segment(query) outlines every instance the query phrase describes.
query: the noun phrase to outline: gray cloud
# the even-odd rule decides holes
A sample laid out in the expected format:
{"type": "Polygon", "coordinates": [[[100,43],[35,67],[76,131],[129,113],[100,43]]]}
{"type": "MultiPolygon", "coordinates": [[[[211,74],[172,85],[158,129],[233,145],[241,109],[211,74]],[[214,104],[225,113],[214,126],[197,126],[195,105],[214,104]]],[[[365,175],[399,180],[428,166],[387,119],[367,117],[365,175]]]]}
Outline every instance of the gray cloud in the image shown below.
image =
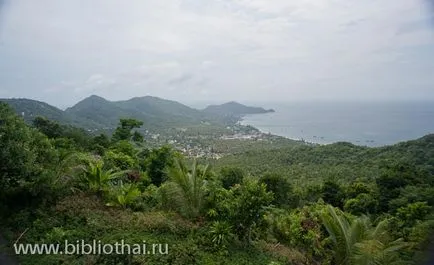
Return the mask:
{"type": "Polygon", "coordinates": [[[178,77],[173,78],[168,81],[168,85],[178,85],[183,84],[193,79],[193,74],[189,73],[185,73],[178,77]]]}
{"type": "Polygon", "coordinates": [[[3,8],[0,37],[3,43],[0,47],[0,86],[3,96],[38,98],[64,107],[90,94],[98,94],[112,100],[148,94],[173,99],[184,100],[194,98],[198,100],[251,100],[338,99],[379,99],[434,98],[434,92],[428,92],[434,81],[432,77],[422,75],[433,69],[434,63],[427,59],[434,57],[434,40],[432,27],[428,26],[433,12],[421,1],[395,0],[350,2],[342,0],[273,0],[211,0],[206,2],[197,0],[131,0],[124,2],[113,0],[61,0],[13,0],[3,8]]]}
{"type": "Polygon", "coordinates": [[[405,34],[420,31],[433,30],[434,32],[434,25],[432,19],[433,18],[428,17],[428,18],[412,21],[405,23],[398,28],[397,32],[398,36],[400,34],[405,34]]]}

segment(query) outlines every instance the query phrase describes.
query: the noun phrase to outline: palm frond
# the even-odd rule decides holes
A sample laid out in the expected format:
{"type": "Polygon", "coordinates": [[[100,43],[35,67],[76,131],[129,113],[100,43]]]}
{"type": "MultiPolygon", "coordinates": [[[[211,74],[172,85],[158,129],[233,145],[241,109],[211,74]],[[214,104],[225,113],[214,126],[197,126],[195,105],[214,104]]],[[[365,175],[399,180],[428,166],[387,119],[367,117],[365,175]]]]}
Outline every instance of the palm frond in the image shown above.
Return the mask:
{"type": "Polygon", "coordinates": [[[170,191],[164,191],[172,200],[176,200],[176,203],[180,205],[184,213],[190,217],[197,217],[200,213],[203,207],[204,195],[205,195],[204,186],[204,181],[207,171],[207,167],[200,171],[196,161],[194,160],[190,171],[181,159],[175,159],[174,166],[168,169],[169,181],[176,187],[170,191]]]}
{"type": "Polygon", "coordinates": [[[401,239],[391,241],[387,228],[387,220],[379,222],[374,228],[370,220],[367,216],[359,217],[351,221],[346,218],[343,213],[339,213],[331,206],[327,206],[321,217],[326,228],[334,244],[335,260],[336,264],[348,265],[352,264],[361,265],[371,265],[398,264],[401,262],[398,251],[410,245],[401,239]]]}

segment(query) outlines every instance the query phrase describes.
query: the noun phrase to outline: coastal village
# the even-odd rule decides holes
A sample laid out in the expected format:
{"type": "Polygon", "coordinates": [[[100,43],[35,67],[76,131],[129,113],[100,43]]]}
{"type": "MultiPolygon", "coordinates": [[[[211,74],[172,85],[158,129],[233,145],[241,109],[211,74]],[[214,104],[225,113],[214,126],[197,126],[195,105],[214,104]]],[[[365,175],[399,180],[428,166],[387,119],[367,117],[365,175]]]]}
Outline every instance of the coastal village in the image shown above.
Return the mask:
{"type": "Polygon", "coordinates": [[[202,134],[204,133],[191,133],[189,128],[177,128],[175,133],[170,133],[166,134],[162,133],[154,133],[147,130],[143,132],[145,140],[147,145],[154,146],[169,145],[180,152],[187,157],[196,158],[203,158],[218,159],[230,152],[226,146],[236,147],[233,145],[242,145],[247,143],[245,142],[266,142],[271,144],[276,137],[281,138],[277,136],[262,132],[251,126],[245,126],[238,123],[230,126],[227,126],[225,130],[212,133],[202,134]]]}

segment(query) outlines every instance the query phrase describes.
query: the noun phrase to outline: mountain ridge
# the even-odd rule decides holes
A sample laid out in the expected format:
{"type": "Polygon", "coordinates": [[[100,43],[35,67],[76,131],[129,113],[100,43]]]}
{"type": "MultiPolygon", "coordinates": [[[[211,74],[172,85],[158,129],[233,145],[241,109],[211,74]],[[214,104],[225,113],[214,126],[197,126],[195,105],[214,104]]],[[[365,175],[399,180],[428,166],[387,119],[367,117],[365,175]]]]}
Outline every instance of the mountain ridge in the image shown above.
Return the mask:
{"type": "Polygon", "coordinates": [[[266,113],[275,112],[274,109],[268,109],[268,110],[261,107],[253,107],[244,105],[235,101],[231,101],[218,105],[210,105],[203,109],[204,112],[217,114],[224,115],[238,115],[257,114],[261,114],[266,113]]]}
{"type": "Polygon", "coordinates": [[[16,112],[24,117],[27,122],[31,122],[35,117],[40,116],[62,123],[69,124],[91,130],[112,130],[117,126],[120,118],[134,118],[143,121],[147,126],[147,128],[160,128],[179,127],[206,123],[222,126],[236,122],[240,115],[259,113],[266,113],[272,111],[257,107],[251,107],[232,101],[219,105],[211,105],[202,110],[190,107],[174,100],[169,100],[153,96],[147,96],[135,97],[125,100],[111,101],[97,95],[91,95],[81,100],[74,105],[63,110],[38,100],[19,98],[0,99],[0,100],[9,104],[14,108],[16,112]],[[212,111],[215,107],[219,111],[212,111]]]}
{"type": "Polygon", "coordinates": [[[61,109],[51,105],[42,101],[32,99],[22,98],[0,98],[0,101],[9,104],[16,111],[18,115],[22,116],[26,122],[31,122],[34,118],[38,116],[42,116],[54,121],[63,122],[71,124],[75,124],[75,118],[67,114],[61,109]]]}

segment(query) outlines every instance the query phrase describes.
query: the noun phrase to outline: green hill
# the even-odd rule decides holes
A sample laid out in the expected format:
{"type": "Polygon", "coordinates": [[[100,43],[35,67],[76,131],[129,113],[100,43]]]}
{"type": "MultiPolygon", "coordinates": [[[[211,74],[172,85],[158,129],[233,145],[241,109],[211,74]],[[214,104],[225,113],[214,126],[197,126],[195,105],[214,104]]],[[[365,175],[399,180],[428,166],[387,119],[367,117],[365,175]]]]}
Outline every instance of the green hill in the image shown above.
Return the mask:
{"type": "Polygon", "coordinates": [[[129,113],[116,106],[113,102],[108,101],[103,98],[98,96],[93,95],[89,97],[84,99],[76,104],[72,107],[65,110],[65,113],[74,116],[80,117],[83,121],[83,125],[87,127],[91,126],[95,129],[108,129],[116,127],[120,117],[127,117],[132,115],[129,113]]]}
{"type": "Polygon", "coordinates": [[[98,96],[93,95],[81,101],[72,107],[65,110],[65,112],[70,115],[80,117],[90,123],[94,123],[96,128],[110,129],[116,127],[120,118],[131,117],[143,121],[147,128],[163,128],[177,126],[182,126],[198,124],[207,117],[198,110],[189,107],[177,102],[149,96],[142,97],[138,97],[123,101],[109,101],[98,96]]]}
{"type": "Polygon", "coordinates": [[[46,103],[29,99],[0,99],[13,107],[18,114],[23,116],[26,121],[30,123],[35,117],[40,116],[65,124],[72,125],[90,130],[100,130],[111,131],[117,126],[120,118],[134,118],[138,120],[143,121],[147,129],[155,129],[157,130],[176,127],[195,126],[205,124],[212,127],[225,127],[238,121],[239,116],[246,114],[266,113],[274,110],[268,110],[258,107],[249,107],[235,102],[231,102],[220,105],[212,105],[203,110],[194,109],[175,101],[149,96],[137,97],[121,101],[110,101],[96,95],[92,95],[82,100],[73,106],[64,111],[46,103]]]}
{"type": "Polygon", "coordinates": [[[115,104],[125,110],[146,116],[149,119],[155,119],[159,124],[163,119],[165,123],[172,125],[198,124],[202,121],[210,119],[203,113],[196,109],[191,108],[178,102],[159,98],[157,97],[146,96],[144,97],[136,97],[129,100],[116,102],[115,104]]]}
{"type": "Polygon", "coordinates": [[[432,174],[434,173],[434,133],[415,140],[398,143],[394,145],[374,148],[359,146],[344,142],[339,142],[328,145],[294,145],[277,149],[267,150],[263,149],[249,150],[243,153],[238,153],[226,156],[218,160],[208,161],[217,169],[224,166],[231,166],[243,168],[252,175],[261,175],[267,172],[273,172],[289,178],[298,186],[312,185],[322,179],[331,178],[337,179],[343,182],[347,182],[352,181],[357,178],[367,181],[371,181],[380,176],[382,172],[380,169],[383,165],[394,163],[410,163],[415,165],[432,174]]]}
{"type": "Polygon", "coordinates": [[[134,118],[144,122],[147,129],[160,129],[187,126],[194,126],[206,123],[206,124],[216,126],[223,126],[228,120],[228,118],[214,113],[209,113],[189,107],[178,102],[150,96],[140,97],[136,97],[128,100],[118,101],[110,101],[95,95],[93,95],[82,100],[73,106],[64,111],[46,103],[29,99],[0,99],[13,107],[18,114],[23,116],[25,120],[29,123],[37,116],[42,116],[55,121],[65,124],[69,124],[91,130],[112,130],[117,126],[120,118],[134,118]]]}
{"type": "Polygon", "coordinates": [[[0,101],[4,102],[8,104],[16,111],[18,115],[22,116],[26,122],[31,122],[35,117],[40,116],[46,117],[48,119],[63,123],[73,123],[77,120],[70,115],[59,109],[46,103],[40,101],[22,98],[14,98],[10,99],[0,99],[0,101]]]}
{"type": "Polygon", "coordinates": [[[124,101],[119,101],[115,103],[124,109],[126,109],[148,114],[152,116],[160,116],[163,114],[168,115],[188,117],[195,119],[203,115],[197,110],[189,107],[178,102],[159,98],[150,96],[143,97],[135,97],[131,99],[124,101]]]}

